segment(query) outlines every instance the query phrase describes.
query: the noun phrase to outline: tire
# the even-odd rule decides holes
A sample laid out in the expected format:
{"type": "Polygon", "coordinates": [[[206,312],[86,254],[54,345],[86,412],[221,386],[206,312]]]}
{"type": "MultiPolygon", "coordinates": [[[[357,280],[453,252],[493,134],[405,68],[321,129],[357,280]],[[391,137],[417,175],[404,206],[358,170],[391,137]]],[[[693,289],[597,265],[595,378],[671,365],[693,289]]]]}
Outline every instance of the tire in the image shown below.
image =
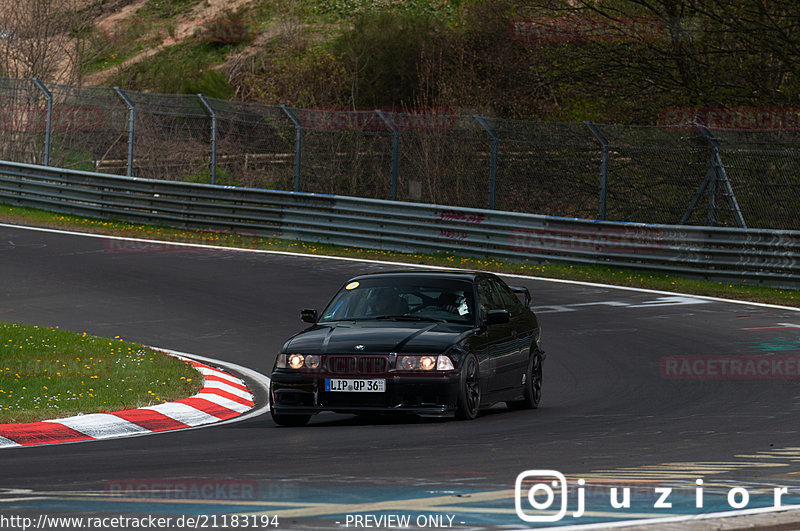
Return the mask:
{"type": "Polygon", "coordinates": [[[477,358],[474,354],[469,354],[464,361],[462,369],[459,387],[458,402],[456,413],[456,418],[463,420],[472,420],[477,416],[480,405],[481,396],[479,366],[477,358]]]}
{"type": "Polygon", "coordinates": [[[526,373],[526,378],[523,390],[524,398],[519,401],[511,401],[507,402],[507,406],[511,409],[537,409],[541,400],[542,392],[542,357],[538,354],[534,354],[530,359],[526,373]]]}
{"type": "Polygon", "coordinates": [[[275,413],[273,409],[269,409],[273,420],[277,424],[282,426],[297,427],[305,426],[309,421],[312,415],[303,415],[281,414],[275,413]]]}
{"type": "Polygon", "coordinates": [[[311,415],[305,415],[301,414],[297,415],[276,413],[274,409],[274,404],[272,398],[272,391],[270,388],[269,396],[270,413],[274,422],[280,426],[297,427],[305,426],[311,418],[311,415]]]}

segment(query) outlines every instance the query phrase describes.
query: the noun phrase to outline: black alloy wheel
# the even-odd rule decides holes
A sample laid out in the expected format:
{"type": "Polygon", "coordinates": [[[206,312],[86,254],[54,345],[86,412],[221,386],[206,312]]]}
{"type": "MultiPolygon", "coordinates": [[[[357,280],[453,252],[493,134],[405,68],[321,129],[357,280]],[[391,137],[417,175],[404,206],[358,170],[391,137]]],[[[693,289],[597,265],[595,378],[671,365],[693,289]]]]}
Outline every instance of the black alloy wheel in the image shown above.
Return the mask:
{"type": "Polygon", "coordinates": [[[517,401],[513,401],[507,402],[507,406],[511,409],[537,409],[540,403],[542,394],[542,359],[540,354],[536,353],[531,356],[525,376],[525,380],[523,387],[524,399],[517,401]]]}
{"type": "Polygon", "coordinates": [[[457,418],[463,420],[471,420],[476,417],[479,409],[481,396],[480,386],[479,367],[478,360],[474,354],[469,354],[465,360],[462,368],[458,403],[458,407],[456,413],[457,418]]]}

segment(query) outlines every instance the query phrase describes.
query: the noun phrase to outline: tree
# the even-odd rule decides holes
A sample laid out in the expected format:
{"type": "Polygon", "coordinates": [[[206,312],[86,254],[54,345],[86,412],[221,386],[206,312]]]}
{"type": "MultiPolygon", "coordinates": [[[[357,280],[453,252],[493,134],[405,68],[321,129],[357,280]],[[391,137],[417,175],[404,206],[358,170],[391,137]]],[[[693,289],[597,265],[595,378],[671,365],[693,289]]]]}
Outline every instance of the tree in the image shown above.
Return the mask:
{"type": "Polygon", "coordinates": [[[85,40],[84,36],[88,34],[93,22],[89,16],[81,13],[78,0],[62,0],[58,2],[50,0],[0,0],[0,72],[9,77],[24,78],[37,77],[45,80],[64,83],[72,83],[80,81],[80,67],[84,49],[85,40]]]}

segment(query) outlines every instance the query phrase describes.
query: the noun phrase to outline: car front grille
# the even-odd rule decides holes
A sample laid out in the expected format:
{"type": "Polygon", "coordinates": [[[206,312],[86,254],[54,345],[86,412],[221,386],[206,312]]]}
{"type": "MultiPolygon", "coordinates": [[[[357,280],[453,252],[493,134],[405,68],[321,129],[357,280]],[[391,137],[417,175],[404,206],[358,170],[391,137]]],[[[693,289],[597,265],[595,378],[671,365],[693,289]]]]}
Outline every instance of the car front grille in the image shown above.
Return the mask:
{"type": "Polygon", "coordinates": [[[324,365],[325,371],[329,374],[339,376],[368,377],[385,375],[388,371],[389,367],[389,356],[369,355],[329,355],[325,357],[324,365]]]}

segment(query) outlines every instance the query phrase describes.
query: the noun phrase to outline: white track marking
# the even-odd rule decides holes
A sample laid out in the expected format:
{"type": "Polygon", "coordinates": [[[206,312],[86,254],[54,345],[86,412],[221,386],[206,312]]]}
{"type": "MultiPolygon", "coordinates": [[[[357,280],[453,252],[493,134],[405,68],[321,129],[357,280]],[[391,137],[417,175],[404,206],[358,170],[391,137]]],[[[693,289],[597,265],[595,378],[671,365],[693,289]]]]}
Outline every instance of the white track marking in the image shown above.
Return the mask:
{"type": "Polygon", "coordinates": [[[43,422],[57,423],[68,427],[95,439],[99,439],[119,437],[138,434],[151,433],[151,431],[114,415],[105,413],[98,413],[71,417],[62,419],[51,419],[43,422]]]}
{"type": "Polygon", "coordinates": [[[630,308],[635,309],[658,308],[669,306],[680,306],[687,305],[708,304],[710,301],[688,296],[671,296],[669,297],[660,297],[654,300],[647,301],[636,303],[631,303],[615,301],[603,301],[562,305],[533,306],[531,309],[537,313],[555,313],[572,312],[577,310],[594,306],[603,306],[615,308],[630,308]]]}
{"type": "Polygon", "coordinates": [[[232,387],[222,382],[214,381],[210,381],[206,380],[203,387],[205,389],[216,389],[224,391],[240,398],[249,400],[253,400],[252,394],[246,391],[243,391],[237,388],[232,387]]]}
{"type": "MultiPolygon", "coordinates": [[[[267,376],[249,368],[229,362],[206,357],[163,348],[150,346],[153,348],[179,357],[183,357],[208,364],[218,365],[249,378],[262,389],[265,393],[269,393],[270,380],[267,376]]],[[[269,406],[267,402],[261,406],[253,409],[244,415],[214,424],[218,426],[229,423],[242,421],[251,418],[259,416],[269,411],[269,406]]]]}
{"type": "MultiPolygon", "coordinates": [[[[117,434],[112,437],[134,437],[157,434],[163,434],[212,427],[242,421],[259,416],[269,410],[268,403],[254,409],[212,393],[199,392],[196,397],[205,399],[240,413],[250,411],[233,418],[223,420],[183,404],[169,403],[143,408],[157,411],[181,422],[194,424],[184,428],[152,432],[136,425],[128,422],[133,427],[122,428],[127,421],[112,414],[103,413],[71,417],[64,419],[52,419],[42,422],[60,423],[94,438],[110,438],[112,435],[102,435],[105,431],[97,424],[101,417],[111,417],[107,421],[117,426],[117,434]],[[164,406],[178,406],[166,408],[164,406]]],[[[251,369],[232,363],[212,358],[156,347],[149,347],[180,358],[192,359],[203,363],[220,366],[246,376],[266,394],[268,391],[270,381],[268,377],[251,369]]],[[[0,448],[21,448],[36,447],[37,445],[28,446],[20,444],[0,436],[0,448]]],[[[203,369],[210,373],[241,384],[241,380],[213,369],[203,369]]],[[[57,443],[59,444],[77,444],[84,441],[57,443]]]]}
{"type": "Polygon", "coordinates": [[[221,396],[211,393],[200,392],[192,398],[200,398],[214,403],[231,410],[242,413],[252,408],[250,407],[221,396]]]}
{"type": "MultiPolygon", "coordinates": [[[[721,512],[686,515],[649,519],[573,525],[547,527],[538,529],[551,529],[561,531],[582,531],[596,529],[605,529],[647,525],[649,526],[714,519],[763,514],[781,512],[793,510],[800,510],[800,505],[786,505],[779,508],[769,507],[735,510],[721,512]]],[[[713,528],[719,528],[718,523],[713,528]]],[[[709,522],[709,529],[713,525],[709,522]]],[[[527,530],[531,528],[517,528],[527,530]]],[[[743,523],[742,527],[747,527],[743,523]]]]}
{"type": "Polygon", "coordinates": [[[21,447],[22,445],[3,437],[0,437],[0,448],[5,447],[21,447]]]}
{"type": "Polygon", "coordinates": [[[182,403],[165,403],[154,406],[149,406],[142,409],[155,411],[190,426],[194,426],[216,422],[219,418],[182,403]]]}
{"type": "MultiPolygon", "coordinates": [[[[217,246],[205,244],[188,243],[146,239],[77,232],[57,229],[0,223],[0,227],[67,235],[165,245],[193,248],[221,250],[233,252],[240,252],[309,258],[406,267],[443,270],[457,270],[458,268],[369,259],[342,257],[292,252],[217,246]]],[[[754,302],[657,290],[642,288],[619,286],[581,281],[550,278],[517,274],[504,274],[498,274],[504,277],[583,286],[671,296],[677,295],[711,301],[786,310],[800,313],[800,308],[763,303],[754,302]]]]}
{"type": "Polygon", "coordinates": [[[241,385],[242,383],[239,379],[227,373],[213,369],[208,369],[204,367],[195,367],[196,370],[205,376],[214,376],[222,379],[228,382],[241,385]]]}
{"type": "MultiPolygon", "coordinates": [[[[255,253],[318,259],[418,268],[449,270],[458,268],[412,264],[401,262],[331,256],[283,251],[276,251],[215,246],[203,244],[185,243],[85,233],[55,229],[0,223],[0,227],[86,237],[168,245],[183,247],[255,253]]],[[[501,274],[503,277],[617,290],[671,296],[677,295],[702,300],[799,312],[800,308],[770,304],[641,288],[611,285],[598,283],[514,274],[501,274]]],[[[559,531],[598,529],[605,529],[647,524],[651,525],[766,513],[800,509],[800,504],[777,509],[772,507],[673,517],[654,519],[555,527],[559,531]]],[[[252,379],[268,392],[270,378],[251,369],[231,363],[165,349],[160,350],[197,360],[226,366],[252,379]]],[[[217,426],[240,421],[259,416],[270,409],[267,403],[260,407],[236,418],[213,424],[217,426]]],[[[203,426],[197,426],[187,429],[195,429],[203,426]]]]}

